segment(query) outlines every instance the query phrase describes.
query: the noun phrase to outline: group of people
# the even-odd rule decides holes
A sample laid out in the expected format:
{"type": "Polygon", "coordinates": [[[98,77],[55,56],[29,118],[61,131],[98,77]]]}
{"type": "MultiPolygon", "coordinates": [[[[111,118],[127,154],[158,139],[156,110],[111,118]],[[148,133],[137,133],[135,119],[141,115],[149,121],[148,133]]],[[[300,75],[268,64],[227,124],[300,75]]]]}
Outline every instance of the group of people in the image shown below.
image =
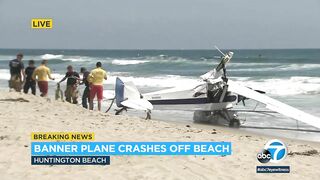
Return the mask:
{"type": "MultiPolygon", "coordinates": [[[[89,103],[89,109],[93,111],[93,101],[95,97],[97,97],[98,103],[98,110],[101,111],[101,103],[103,99],[103,81],[107,79],[107,75],[106,71],[102,69],[102,65],[101,61],[96,63],[96,68],[90,72],[83,67],[80,69],[80,73],[84,76],[80,80],[80,74],[74,70],[71,65],[67,66],[67,71],[63,79],[60,80],[57,85],[60,87],[60,85],[63,81],[67,80],[65,95],[66,101],[74,104],[78,104],[78,85],[84,84],[85,86],[82,97],[82,105],[84,108],[88,108],[88,101],[89,103]]],[[[48,60],[43,60],[40,65],[36,68],[34,60],[29,60],[28,67],[24,68],[23,58],[23,54],[19,53],[16,57],[17,58],[9,62],[10,73],[9,88],[19,92],[23,89],[23,93],[28,93],[30,88],[32,94],[36,95],[36,83],[40,91],[40,96],[45,97],[48,95],[48,90],[49,88],[48,83],[49,79],[54,80],[56,79],[51,76],[51,71],[47,64],[48,64],[48,60]]]]}

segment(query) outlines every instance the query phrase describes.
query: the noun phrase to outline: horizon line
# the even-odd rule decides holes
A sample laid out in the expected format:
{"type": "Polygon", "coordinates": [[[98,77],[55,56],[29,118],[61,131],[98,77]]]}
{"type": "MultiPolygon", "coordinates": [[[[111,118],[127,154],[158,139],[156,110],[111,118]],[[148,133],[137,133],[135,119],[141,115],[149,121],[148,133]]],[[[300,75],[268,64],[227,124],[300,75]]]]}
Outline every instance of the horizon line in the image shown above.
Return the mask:
{"type": "MultiPolygon", "coordinates": [[[[104,51],[102,50],[110,51],[114,50],[115,51],[125,51],[123,50],[132,51],[141,51],[146,50],[153,51],[151,50],[157,51],[155,50],[162,51],[174,51],[181,50],[179,51],[188,50],[217,50],[213,48],[212,49],[206,48],[202,49],[198,48],[192,49],[193,48],[187,49],[189,48],[171,49],[161,49],[157,48],[153,49],[152,48],[148,49],[149,48],[143,49],[138,49],[140,48],[134,49],[130,48],[126,49],[127,48],[122,49],[118,48],[112,49],[106,49],[102,48],[94,49],[76,48],[66,48],[62,49],[58,48],[0,48],[0,50],[99,50],[104,51]]],[[[319,48],[220,48],[223,50],[320,50],[320,46],[319,48]]]]}

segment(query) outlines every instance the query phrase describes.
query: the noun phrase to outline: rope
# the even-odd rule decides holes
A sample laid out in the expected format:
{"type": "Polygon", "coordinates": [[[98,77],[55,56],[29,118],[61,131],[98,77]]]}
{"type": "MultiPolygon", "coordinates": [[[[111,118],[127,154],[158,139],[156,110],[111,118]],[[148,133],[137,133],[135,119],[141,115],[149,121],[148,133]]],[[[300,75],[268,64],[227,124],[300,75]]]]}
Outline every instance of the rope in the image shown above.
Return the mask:
{"type": "Polygon", "coordinates": [[[113,105],[115,98],[115,96],[112,100],[112,101],[109,107],[106,111],[105,113],[109,112],[111,108],[113,105]]]}

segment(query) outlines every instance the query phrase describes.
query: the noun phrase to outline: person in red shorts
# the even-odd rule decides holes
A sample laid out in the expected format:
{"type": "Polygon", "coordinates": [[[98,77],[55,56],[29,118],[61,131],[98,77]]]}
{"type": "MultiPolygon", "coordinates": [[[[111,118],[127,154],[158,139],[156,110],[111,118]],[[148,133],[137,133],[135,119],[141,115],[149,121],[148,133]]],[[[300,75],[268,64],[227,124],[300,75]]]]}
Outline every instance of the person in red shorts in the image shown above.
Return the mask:
{"type": "Polygon", "coordinates": [[[40,66],[35,69],[32,75],[32,79],[35,80],[37,80],[39,89],[41,93],[40,96],[45,97],[47,96],[48,92],[48,78],[52,80],[55,78],[51,77],[51,72],[49,68],[47,66],[47,60],[43,60],[40,66]]]}
{"type": "Polygon", "coordinates": [[[102,64],[101,62],[97,62],[96,64],[96,68],[91,71],[88,77],[88,81],[90,84],[90,98],[89,109],[92,110],[93,110],[93,101],[95,97],[96,96],[97,96],[98,102],[98,110],[101,111],[101,102],[103,98],[103,81],[106,80],[107,80],[107,75],[106,71],[102,69],[102,64]]]}

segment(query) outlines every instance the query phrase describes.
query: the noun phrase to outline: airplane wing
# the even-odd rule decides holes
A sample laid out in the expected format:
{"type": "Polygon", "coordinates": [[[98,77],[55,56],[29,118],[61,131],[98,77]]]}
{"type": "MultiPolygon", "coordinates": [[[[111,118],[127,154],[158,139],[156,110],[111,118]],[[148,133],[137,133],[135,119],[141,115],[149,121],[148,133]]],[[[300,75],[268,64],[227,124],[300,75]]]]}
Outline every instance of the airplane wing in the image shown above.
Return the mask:
{"type": "Polygon", "coordinates": [[[228,90],[239,95],[241,95],[254,100],[262,103],[266,105],[266,108],[279,113],[286,116],[297,120],[313,126],[319,128],[320,128],[320,118],[317,117],[304,112],[300,110],[283,103],[267,96],[263,94],[261,94],[253,90],[246,87],[240,85],[230,80],[228,82],[228,90]]]}

